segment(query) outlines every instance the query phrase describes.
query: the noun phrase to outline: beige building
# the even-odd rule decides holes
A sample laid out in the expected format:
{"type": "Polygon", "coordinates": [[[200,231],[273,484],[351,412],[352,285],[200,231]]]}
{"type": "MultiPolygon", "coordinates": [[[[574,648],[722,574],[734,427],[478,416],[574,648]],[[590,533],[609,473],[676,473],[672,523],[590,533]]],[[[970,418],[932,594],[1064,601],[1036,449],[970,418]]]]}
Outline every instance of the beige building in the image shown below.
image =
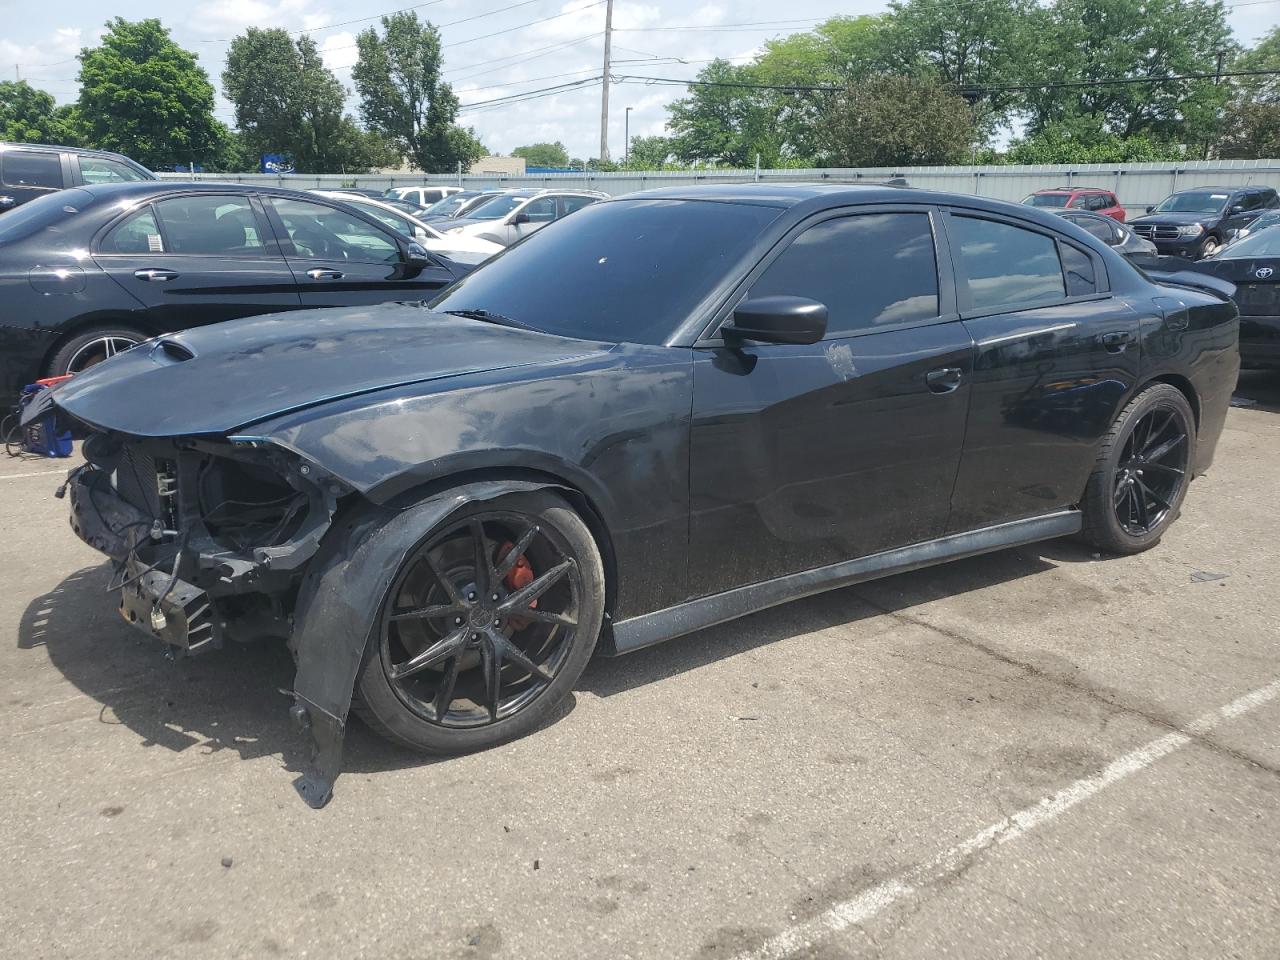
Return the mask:
{"type": "Polygon", "coordinates": [[[474,162],[468,170],[469,174],[519,176],[523,176],[526,172],[526,162],[524,158],[507,156],[485,156],[474,162]]]}

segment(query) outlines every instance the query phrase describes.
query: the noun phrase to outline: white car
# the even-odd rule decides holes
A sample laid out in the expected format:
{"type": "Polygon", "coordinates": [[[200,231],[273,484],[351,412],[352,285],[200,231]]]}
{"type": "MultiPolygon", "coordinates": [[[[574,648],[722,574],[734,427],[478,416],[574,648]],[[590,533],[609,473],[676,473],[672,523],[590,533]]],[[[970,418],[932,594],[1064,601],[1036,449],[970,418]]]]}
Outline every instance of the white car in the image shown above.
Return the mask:
{"type": "Polygon", "coordinates": [[[391,188],[385,192],[384,196],[393,197],[415,203],[421,207],[425,207],[455,193],[463,191],[461,187],[453,186],[412,186],[391,188]]]}
{"type": "Polygon", "coordinates": [[[502,193],[470,212],[465,217],[446,221],[445,235],[450,238],[470,237],[491,241],[505,247],[548,224],[609,196],[596,191],[566,191],[546,189],[518,189],[502,193]]]}
{"type": "Polygon", "coordinates": [[[328,190],[309,190],[314,194],[338,200],[356,207],[363,212],[373,217],[403,236],[420,242],[427,250],[460,262],[476,264],[502,250],[503,246],[478,237],[466,236],[446,236],[434,227],[387,203],[364,195],[328,190]]]}

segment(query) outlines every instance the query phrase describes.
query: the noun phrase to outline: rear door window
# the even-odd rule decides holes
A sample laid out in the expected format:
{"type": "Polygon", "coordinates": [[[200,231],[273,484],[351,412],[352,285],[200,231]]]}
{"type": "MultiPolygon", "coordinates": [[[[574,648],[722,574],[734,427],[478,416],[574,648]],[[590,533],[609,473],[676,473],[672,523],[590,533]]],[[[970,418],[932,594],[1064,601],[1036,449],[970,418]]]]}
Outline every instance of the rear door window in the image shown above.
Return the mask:
{"type": "Polygon", "coordinates": [[[1003,307],[1017,308],[1024,305],[1063,299],[1066,295],[1063,271],[1054,239],[1044,234],[1002,222],[963,215],[951,215],[950,222],[958,248],[960,264],[972,307],[981,310],[1003,307]]]}
{"type": "Polygon", "coordinates": [[[247,196],[203,195],[167,198],[154,204],[168,242],[169,252],[190,255],[236,256],[261,255],[264,251],[264,245],[258,233],[257,219],[247,196]]]}
{"type": "Polygon", "coordinates": [[[165,247],[163,239],[151,206],[147,205],[114,227],[105,237],[99,247],[99,252],[103,254],[141,255],[165,253],[165,247]]]}
{"type": "Polygon", "coordinates": [[[80,156],[78,161],[81,179],[86,184],[141,181],[148,179],[139,171],[124,163],[111,159],[80,156]]]}
{"type": "Polygon", "coordinates": [[[64,187],[60,155],[56,153],[21,150],[7,150],[0,154],[0,181],[9,186],[40,187],[58,189],[64,187]]]}

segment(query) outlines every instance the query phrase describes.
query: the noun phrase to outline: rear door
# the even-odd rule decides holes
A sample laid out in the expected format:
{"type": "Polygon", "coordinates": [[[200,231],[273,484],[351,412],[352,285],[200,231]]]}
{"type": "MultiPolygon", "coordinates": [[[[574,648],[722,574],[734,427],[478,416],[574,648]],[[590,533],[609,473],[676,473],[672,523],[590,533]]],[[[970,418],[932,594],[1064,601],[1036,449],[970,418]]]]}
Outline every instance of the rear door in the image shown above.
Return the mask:
{"type": "Polygon", "coordinates": [[[299,308],[300,301],[293,275],[277,247],[260,209],[248,195],[201,193],[164,197],[137,209],[113,223],[98,240],[94,257],[99,266],[143,305],[149,325],[162,330],[175,330],[249,316],[299,308]]]}
{"type": "Polygon", "coordinates": [[[952,502],[951,533],[1048,513],[1077,503],[1093,467],[1097,446],[1135,384],[1139,368],[1139,317],[1121,298],[1112,298],[1102,259],[1084,247],[1038,225],[977,211],[953,209],[944,218],[956,269],[955,280],[961,316],[976,345],[964,447],[952,502]]]}
{"type": "Polygon", "coordinates": [[[0,150],[0,212],[13,208],[32,199],[63,189],[67,184],[64,159],[59,152],[50,150],[42,151],[6,148],[0,150]]]}
{"type": "Polygon", "coordinates": [[[307,307],[353,305],[428,298],[455,278],[449,270],[434,262],[416,274],[406,269],[402,237],[370,218],[326,203],[317,198],[270,197],[265,199],[272,225],[298,285],[302,304],[307,307]]]}

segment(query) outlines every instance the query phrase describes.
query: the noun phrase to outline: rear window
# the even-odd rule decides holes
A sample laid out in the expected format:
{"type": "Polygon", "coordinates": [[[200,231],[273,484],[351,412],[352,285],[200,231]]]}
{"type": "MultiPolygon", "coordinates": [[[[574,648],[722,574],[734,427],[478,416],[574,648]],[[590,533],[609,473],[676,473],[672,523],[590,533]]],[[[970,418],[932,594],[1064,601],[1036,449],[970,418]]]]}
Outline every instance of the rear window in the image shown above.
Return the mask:
{"type": "Polygon", "coordinates": [[[96,199],[84,190],[70,189],[36,198],[0,216],[0,246],[27,238],[43,230],[59,230],[82,210],[88,208],[96,199]]]}
{"type": "Polygon", "coordinates": [[[1039,207],[1060,208],[1066,207],[1071,194],[1061,193],[1055,193],[1053,194],[1033,194],[1024,199],[1023,204],[1039,207]]]}
{"type": "Polygon", "coordinates": [[[20,150],[8,150],[0,154],[0,181],[9,186],[43,187],[57,189],[63,186],[60,156],[56,153],[50,153],[20,150]]]}
{"type": "Polygon", "coordinates": [[[1065,292],[1063,272],[1054,240],[1046,235],[1004,223],[964,216],[953,216],[951,221],[959,241],[962,262],[973,307],[980,309],[1026,304],[1064,298],[1065,292]]]}

